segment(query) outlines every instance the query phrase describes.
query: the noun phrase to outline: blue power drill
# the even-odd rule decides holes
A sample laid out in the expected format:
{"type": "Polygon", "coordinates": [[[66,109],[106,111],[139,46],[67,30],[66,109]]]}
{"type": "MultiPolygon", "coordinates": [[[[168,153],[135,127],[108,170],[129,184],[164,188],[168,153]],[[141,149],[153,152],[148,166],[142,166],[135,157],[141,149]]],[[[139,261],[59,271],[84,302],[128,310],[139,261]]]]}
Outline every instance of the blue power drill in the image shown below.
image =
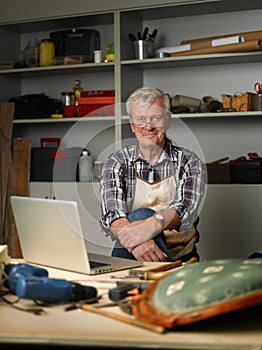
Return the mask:
{"type": "Polygon", "coordinates": [[[31,299],[31,300],[40,301],[44,303],[59,303],[92,299],[97,297],[97,289],[90,286],[83,286],[77,283],[73,283],[63,279],[48,278],[48,271],[42,268],[27,264],[9,264],[5,266],[5,271],[7,278],[3,285],[20,298],[31,299]]]}

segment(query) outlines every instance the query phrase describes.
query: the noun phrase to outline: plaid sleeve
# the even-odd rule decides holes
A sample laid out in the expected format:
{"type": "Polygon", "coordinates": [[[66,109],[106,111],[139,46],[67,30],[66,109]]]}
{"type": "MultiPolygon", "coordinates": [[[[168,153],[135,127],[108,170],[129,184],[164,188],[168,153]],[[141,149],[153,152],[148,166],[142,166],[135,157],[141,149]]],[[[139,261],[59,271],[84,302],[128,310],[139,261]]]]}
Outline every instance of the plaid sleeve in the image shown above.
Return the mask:
{"type": "Polygon", "coordinates": [[[176,195],[174,201],[170,205],[171,208],[175,209],[178,213],[180,217],[181,221],[180,231],[184,231],[188,229],[196,220],[199,214],[204,197],[206,186],[206,175],[205,166],[195,153],[184,150],[178,159],[178,167],[176,179],[177,183],[176,195]]]}
{"type": "Polygon", "coordinates": [[[109,228],[112,222],[117,219],[124,217],[126,217],[126,187],[124,170],[126,166],[126,162],[123,156],[122,158],[115,154],[110,157],[104,164],[100,186],[101,204],[102,216],[99,222],[101,228],[105,235],[109,235],[110,233],[109,228]]]}

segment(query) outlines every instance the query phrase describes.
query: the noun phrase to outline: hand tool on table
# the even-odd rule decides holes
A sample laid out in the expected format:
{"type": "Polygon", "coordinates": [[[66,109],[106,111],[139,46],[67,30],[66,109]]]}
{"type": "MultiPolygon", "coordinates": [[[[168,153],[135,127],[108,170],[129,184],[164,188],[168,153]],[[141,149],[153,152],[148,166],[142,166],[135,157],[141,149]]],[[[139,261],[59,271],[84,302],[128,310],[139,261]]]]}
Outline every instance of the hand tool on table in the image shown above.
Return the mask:
{"type": "Polygon", "coordinates": [[[130,270],[128,275],[116,276],[110,276],[113,278],[125,279],[128,278],[138,278],[141,280],[155,280],[159,278],[163,277],[173,269],[176,268],[189,264],[197,262],[197,259],[193,257],[194,258],[192,258],[185,262],[183,262],[180,260],[175,261],[170,263],[164,264],[148,270],[138,270],[134,269],[130,270]]]}
{"type": "Polygon", "coordinates": [[[82,305],[87,304],[91,304],[96,303],[100,300],[102,296],[101,295],[94,297],[90,297],[89,299],[78,301],[71,304],[66,307],[65,307],[64,311],[69,311],[74,310],[80,308],[81,308],[82,305]]]}
{"type": "Polygon", "coordinates": [[[63,279],[48,278],[48,270],[28,264],[22,263],[20,264],[8,264],[5,268],[5,272],[7,277],[4,284],[11,292],[21,298],[35,300],[46,304],[63,303],[73,301],[92,299],[97,297],[97,289],[94,287],[86,286],[63,279]]]}
{"type": "Polygon", "coordinates": [[[134,270],[129,270],[128,277],[133,278],[139,278],[143,277],[144,273],[158,273],[167,271],[180,266],[182,265],[182,261],[181,260],[177,260],[177,261],[161,265],[151,269],[145,270],[138,269],[134,270]]]}
{"type": "Polygon", "coordinates": [[[116,287],[109,290],[108,295],[110,300],[117,302],[129,296],[132,296],[140,294],[150,283],[151,282],[134,282],[136,283],[130,282],[118,282],[116,287]]]}
{"type": "Polygon", "coordinates": [[[181,262],[181,264],[177,266],[170,269],[159,272],[145,271],[142,272],[144,273],[139,274],[138,278],[142,280],[156,280],[162,278],[171,272],[172,272],[173,268],[183,267],[183,266],[197,262],[197,259],[195,258],[191,258],[189,261],[185,262],[181,262]]]}
{"type": "Polygon", "coordinates": [[[262,94],[262,83],[256,82],[254,85],[254,90],[255,90],[257,94],[262,94]]]}

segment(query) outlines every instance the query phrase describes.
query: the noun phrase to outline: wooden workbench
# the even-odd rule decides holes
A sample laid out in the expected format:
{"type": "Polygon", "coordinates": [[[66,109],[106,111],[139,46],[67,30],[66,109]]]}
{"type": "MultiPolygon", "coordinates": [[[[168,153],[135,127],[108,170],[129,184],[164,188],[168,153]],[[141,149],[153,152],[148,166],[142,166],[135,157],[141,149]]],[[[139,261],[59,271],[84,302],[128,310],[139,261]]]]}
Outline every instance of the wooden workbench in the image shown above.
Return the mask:
{"type": "MultiPolygon", "coordinates": [[[[79,309],[65,312],[65,305],[46,307],[44,315],[35,315],[31,313],[18,310],[0,301],[1,326],[0,331],[0,345],[2,349],[8,349],[15,345],[18,348],[30,350],[38,346],[42,348],[53,346],[58,347],[64,346],[92,348],[96,347],[111,348],[181,349],[229,349],[242,350],[247,349],[262,350],[262,304],[254,307],[216,317],[159,334],[130,325],[99,315],[79,309]]],[[[94,279],[101,280],[97,284],[98,289],[105,291],[110,280],[110,274],[97,275],[92,277],[48,268],[50,278],[64,278],[84,284],[95,285],[94,279]]],[[[31,300],[22,300],[16,305],[23,308],[37,307],[31,300]]],[[[111,307],[106,309],[118,313],[124,313],[117,307],[111,307]]],[[[126,272],[120,271],[113,275],[122,275],[126,272]]]]}

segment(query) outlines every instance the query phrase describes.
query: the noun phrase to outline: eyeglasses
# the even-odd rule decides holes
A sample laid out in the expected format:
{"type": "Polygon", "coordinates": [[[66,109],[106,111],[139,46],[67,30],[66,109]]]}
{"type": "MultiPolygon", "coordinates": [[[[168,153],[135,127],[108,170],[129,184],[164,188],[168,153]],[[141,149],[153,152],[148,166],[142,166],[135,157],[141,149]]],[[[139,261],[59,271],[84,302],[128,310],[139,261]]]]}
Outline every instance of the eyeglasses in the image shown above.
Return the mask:
{"type": "Polygon", "coordinates": [[[145,127],[148,123],[149,124],[153,126],[160,126],[164,124],[164,119],[162,115],[157,115],[155,116],[150,117],[152,118],[148,118],[143,116],[137,117],[132,119],[133,123],[141,127],[145,127]]]}

